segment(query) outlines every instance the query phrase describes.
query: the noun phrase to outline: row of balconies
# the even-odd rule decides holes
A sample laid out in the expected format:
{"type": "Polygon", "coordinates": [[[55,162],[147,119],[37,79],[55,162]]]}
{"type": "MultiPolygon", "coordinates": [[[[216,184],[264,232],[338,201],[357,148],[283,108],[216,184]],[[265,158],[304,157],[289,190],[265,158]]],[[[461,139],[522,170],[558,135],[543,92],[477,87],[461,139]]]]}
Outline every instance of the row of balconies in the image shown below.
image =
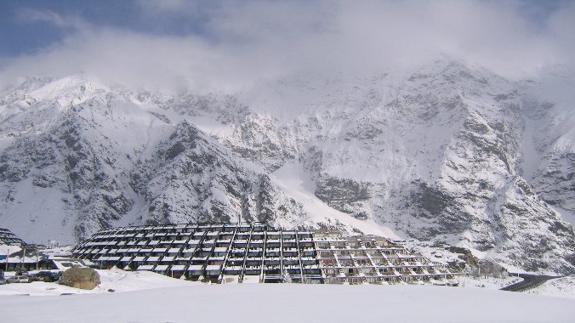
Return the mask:
{"type": "MultiPolygon", "coordinates": [[[[107,255],[105,256],[136,257],[175,257],[179,254],[174,249],[174,252],[162,252],[165,250],[149,249],[117,249],[119,250],[94,249],[82,253],[78,253],[78,256],[82,258],[94,259],[97,257],[107,255]]],[[[219,259],[223,260],[225,258],[226,252],[221,252],[199,251],[186,253],[185,251],[181,256],[176,257],[180,260],[204,261],[208,259],[219,259]]],[[[248,252],[247,255],[245,252],[239,253],[230,253],[230,259],[237,259],[242,260],[244,259],[261,261],[263,254],[261,253],[248,252]]],[[[284,254],[283,259],[289,260],[292,259],[300,259],[298,253],[291,254],[293,255],[284,254]]],[[[315,257],[312,255],[302,255],[302,261],[315,261],[315,257]]],[[[266,255],[265,259],[280,259],[280,256],[274,256],[266,255]]]]}
{"type": "MultiPolygon", "coordinates": [[[[219,276],[222,271],[222,264],[192,264],[188,265],[182,264],[167,264],[155,263],[151,264],[142,262],[140,263],[132,262],[131,268],[135,269],[139,271],[143,270],[146,271],[153,271],[162,273],[187,272],[191,275],[196,275],[219,276]]],[[[241,273],[241,267],[230,267],[228,271],[232,271],[236,270],[237,274],[241,273]]]]}
{"type": "MultiPolygon", "coordinates": [[[[347,278],[362,277],[385,278],[396,278],[402,276],[429,278],[434,277],[443,278],[446,274],[437,272],[426,272],[414,270],[390,268],[363,268],[359,267],[329,268],[321,268],[316,264],[299,266],[298,264],[284,264],[283,270],[290,274],[299,275],[303,272],[304,275],[310,275],[324,273],[327,278],[347,278]]],[[[224,267],[222,266],[223,262],[209,262],[188,265],[182,264],[164,264],[160,261],[156,262],[148,261],[141,259],[131,259],[132,267],[138,270],[151,270],[159,272],[174,271],[183,271],[187,268],[188,273],[194,275],[219,276],[220,274],[233,275],[237,275],[241,274],[243,268],[241,264],[229,264],[224,267]]],[[[281,275],[281,267],[276,264],[270,264],[264,263],[263,268],[260,262],[254,263],[246,263],[245,274],[250,275],[257,275],[262,272],[269,275],[281,275]]],[[[114,261],[115,259],[101,260],[103,261],[114,261]]]]}
{"type": "Polygon", "coordinates": [[[20,239],[16,237],[0,237],[0,241],[6,244],[20,244],[24,242],[20,239]]]}
{"type": "MultiPolygon", "coordinates": [[[[126,228],[122,229],[101,231],[93,236],[93,238],[128,237],[149,237],[171,235],[187,235],[194,234],[198,236],[206,234],[210,236],[216,236],[220,234],[232,234],[236,232],[247,234],[249,235],[252,230],[250,226],[184,226],[175,227],[170,226],[168,227],[155,227],[133,228],[126,228]]],[[[271,234],[279,232],[269,228],[255,226],[253,232],[268,232],[271,234]]],[[[286,234],[294,234],[295,232],[286,231],[286,234]]],[[[309,232],[301,232],[301,234],[312,234],[309,232]]]]}
{"type": "MultiPolygon", "coordinates": [[[[201,244],[206,245],[223,245],[221,246],[232,244],[235,246],[245,246],[249,244],[251,246],[264,246],[264,240],[252,240],[250,241],[242,239],[230,240],[232,239],[194,239],[190,240],[184,239],[175,240],[171,239],[165,240],[149,239],[132,240],[128,239],[126,240],[113,240],[91,241],[83,243],[78,247],[95,246],[103,246],[126,245],[138,245],[142,246],[147,245],[158,245],[181,244],[197,245],[201,244]]],[[[278,241],[272,240],[268,240],[265,244],[271,247],[279,247],[280,245],[295,247],[298,243],[294,240],[286,240],[281,243],[278,241]]],[[[301,242],[298,244],[308,247],[313,247],[312,243],[301,242]]]]}
{"type": "MultiPolygon", "coordinates": [[[[158,255],[169,254],[174,255],[181,254],[189,257],[194,256],[224,256],[230,253],[230,257],[243,257],[246,255],[254,257],[262,257],[264,254],[264,248],[232,248],[231,250],[227,247],[195,247],[191,246],[187,248],[175,247],[170,248],[166,247],[160,247],[150,248],[146,247],[102,248],[97,247],[91,248],[89,247],[79,248],[73,253],[81,257],[87,257],[91,255],[98,255],[108,254],[110,255],[119,254],[130,255],[128,254],[153,255],[158,255]]],[[[304,257],[315,257],[315,250],[310,248],[299,249],[293,248],[284,248],[281,253],[279,248],[273,249],[265,249],[265,257],[296,257],[300,255],[304,257]]]]}
{"type": "Polygon", "coordinates": [[[353,251],[362,252],[377,251],[381,252],[402,253],[402,254],[407,253],[406,249],[401,247],[383,247],[367,248],[363,247],[361,248],[356,248],[346,245],[342,247],[338,247],[331,245],[327,245],[320,244],[316,242],[315,245],[316,249],[324,251],[331,251],[336,252],[334,251],[345,252],[353,251]]]}
{"type": "Polygon", "coordinates": [[[0,232],[0,238],[3,239],[17,239],[16,235],[10,232],[0,232]]]}
{"type": "Polygon", "coordinates": [[[115,229],[103,230],[98,233],[102,234],[106,234],[118,232],[128,232],[151,231],[175,231],[185,229],[190,229],[208,231],[213,231],[217,230],[222,231],[228,231],[232,232],[236,230],[244,232],[248,232],[252,230],[257,232],[262,231],[269,231],[273,232],[278,230],[263,224],[227,225],[223,224],[208,224],[204,225],[200,224],[181,224],[177,225],[163,225],[151,226],[129,227],[115,229]]]}
{"type": "MultiPolygon", "coordinates": [[[[88,259],[92,259],[94,261],[118,261],[125,262],[129,261],[144,262],[163,262],[184,261],[195,262],[218,261],[225,261],[225,255],[217,255],[213,254],[185,256],[179,256],[167,254],[125,253],[113,253],[103,254],[97,253],[92,256],[86,255],[88,259]]],[[[305,264],[313,264],[318,262],[314,257],[304,257],[300,258],[296,256],[290,257],[275,257],[247,256],[243,255],[240,257],[232,257],[228,258],[228,262],[236,262],[259,263],[263,262],[272,264],[276,263],[279,264],[281,260],[286,264],[298,264],[300,261],[305,264]]]]}
{"type": "MultiPolygon", "coordinates": [[[[232,241],[232,236],[216,237],[211,239],[208,237],[194,237],[188,241],[188,237],[182,236],[167,236],[162,238],[154,237],[148,237],[151,239],[146,239],[143,237],[138,237],[118,239],[119,238],[111,239],[98,238],[83,243],[79,247],[96,246],[132,245],[147,246],[178,244],[187,243],[191,245],[199,245],[197,244],[211,245],[216,244],[220,246],[227,245],[231,243],[235,246],[239,246],[252,245],[256,246],[264,244],[264,239],[244,239],[241,237],[236,237],[236,239],[232,241]]],[[[278,247],[282,244],[288,246],[297,246],[298,242],[294,239],[286,239],[281,240],[281,244],[279,239],[267,239],[266,244],[272,247],[278,247]]],[[[299,240],[299,244],[308,247],[313,247],[313,242],[309,239],[299,240]]]]}
{"type": "Polygon", "coordinates": [[[405,269],[428,270],[434,270],[441,267],[431,265],[411,264],[400,264],[398,265],[390,263],[386,264],[370,264],[366,263],[362,264],[357,264],[352,262],[346,261],[340,261],[339,263],[332,261],[320,260],[319,263],[322,268],[384,268],[405,269]]]}

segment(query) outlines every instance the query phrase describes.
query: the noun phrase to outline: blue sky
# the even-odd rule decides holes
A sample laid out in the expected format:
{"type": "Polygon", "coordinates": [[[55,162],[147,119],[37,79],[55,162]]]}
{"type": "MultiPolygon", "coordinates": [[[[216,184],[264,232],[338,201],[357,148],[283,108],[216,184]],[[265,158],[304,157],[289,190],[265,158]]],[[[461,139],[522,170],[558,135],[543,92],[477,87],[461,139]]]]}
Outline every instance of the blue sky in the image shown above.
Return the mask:
{"type": "Polygon", "coordinates": [[[33,75],[61,76],[80,73],[92,74],[103,80],[147,86],[230,87],[295,73],[355,73],[385,69],[391,66],[416,65],[440,54],[486,67],[504,76],[515,78],[525,77],[549,66],[557,65],[572,66],[575,54],[575,0],[449,0],[435,1],[413,0],[371,0],[359,1],[337,0],[97,0],[86,1],[59,0],[0,0],[0,85],[21,77],[33,75]]]}
{"type": "Polygon", "coordinates": [[[0,56],[12,56],[31,53],[61,40],[68,34],[74,31],[69,28],[63,28],[44,21],[34,21],[27,18],[26,13],[33,9],[42,12],[52,12],[62,16],[75,16],[97,26],[131,30],[147,33],[176,34],[201,33],[201,19],[191,19],[185,15],[169,14],[163,13],[155,15],[150,15],[146,13],[138,1],[126,0],[103,0],[89,1],[67,0],[6,0],[0,2],[0,39],[4,40],[0,44],[0,56]]]}

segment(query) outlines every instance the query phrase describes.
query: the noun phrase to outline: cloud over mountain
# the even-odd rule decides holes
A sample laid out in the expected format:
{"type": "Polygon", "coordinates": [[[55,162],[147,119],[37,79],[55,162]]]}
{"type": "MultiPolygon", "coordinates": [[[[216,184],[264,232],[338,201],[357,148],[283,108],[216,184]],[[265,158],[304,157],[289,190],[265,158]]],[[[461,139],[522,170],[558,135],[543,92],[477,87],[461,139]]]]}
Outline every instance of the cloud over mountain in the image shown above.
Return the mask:
{"type": "Polygon", "coordinates": [[[468,63],[482,66],[507,77],[516,78],[529,77],[550,66],[561,65],[572,68],[575,48],[572,30],[575,30],[575,4],[565,1],[535,20],[528,9],[535,5],[524,1],[499,2],[491,1],[364,1],[360,2],[338,1],[229,1],[216,3],[205,1],[137,1],[132,11],[123,13],[127,23],[102,21],[75,13],[29,8],[18,9],[20,24],[49,24],[62,30],[63,38],[33,53],[4,59],[1,64],[0,84],[6,84],[21,76],[36,75],[60,76],[83,73],[98,77],[105,81],[143,87],[175,90],[184,88],[199,91],[235,91],[247,88],[261,80],[278,78],[295,73],[336,74],[359,74],[368,71],[419,66],[440,55],[446,55],[468,63]],[[181,30],[167,21],[181,22],[181,30]]]}

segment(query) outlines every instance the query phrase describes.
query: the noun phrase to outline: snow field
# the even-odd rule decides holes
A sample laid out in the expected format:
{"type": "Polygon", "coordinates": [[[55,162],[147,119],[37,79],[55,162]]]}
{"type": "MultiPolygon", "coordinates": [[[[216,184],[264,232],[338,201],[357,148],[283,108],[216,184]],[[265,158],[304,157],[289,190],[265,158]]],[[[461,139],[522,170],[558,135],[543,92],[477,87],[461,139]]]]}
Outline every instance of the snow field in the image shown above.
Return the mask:
{"type": "Polygon", "coordinates": [[[469,322],[546,322],[553,323],[572,322],[575,315],[575,300],[471,288],[455,288],[428,286],[348,286],[326,285],[266,284],[240,285],[191,285],[184,287],[162,288],[119,293],[77,295],[53,297],[0,296],[0,316],[7,322],[155,322],[250,322],[255,323],[334,322],[421,322],[430,323],[469,322]]]}

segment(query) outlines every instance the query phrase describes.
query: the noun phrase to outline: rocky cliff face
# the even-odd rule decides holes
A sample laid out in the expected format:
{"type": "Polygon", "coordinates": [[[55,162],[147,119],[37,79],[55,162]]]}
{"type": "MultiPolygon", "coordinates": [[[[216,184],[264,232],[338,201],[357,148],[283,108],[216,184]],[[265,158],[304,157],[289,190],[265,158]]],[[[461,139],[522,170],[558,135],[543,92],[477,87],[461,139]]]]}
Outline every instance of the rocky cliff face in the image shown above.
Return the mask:
{"type": "Polygon", "coordinates": [[[126,224],[201,221],[245,222],[258,221],[286,227],[329,225],[348,230],[389,232],[401,237],[442,242],[472,248],[477,255],[528,270],[567,272],[574,270],[575,232],[568,221],[575,210],[573,120],[564,101],[554,102],[552,97],[541,97],[529,89],[534,84],[508,81],[482,69],[470,68],[456,62],[440,61],[413,72],[321,80],[289,79],[267,85],[275,91],[232,95],[159,94],[106,86],[74,76],[63,80],[31,79],[3,93],[0,99],[0,204],[0,224],[9,227],[28,240],[53,238],[63,240],[80,239],[100,228],[126,224]],[[300,93],[304,100],[291,100],[276,93],[300,93]],[[293,116],[281,112],[293,105],[293,116]]]}
{"type": "Polygon", "coordinates": [[[261,222],[273,224],[290,224],[295,227],[306,219],[301,207],[295,200],[286,198],[274,185],[265,171],[256,165],[233,157],[232,153],[189,123],[183,122],[177,126],[174,132],[164,141],[158,145],[150,158],[138,164],[131,174],[131,185],[135,192],[143,196],[149,207],[144,219],[148,222],[157,223],[206,222],[261,222]]]}

